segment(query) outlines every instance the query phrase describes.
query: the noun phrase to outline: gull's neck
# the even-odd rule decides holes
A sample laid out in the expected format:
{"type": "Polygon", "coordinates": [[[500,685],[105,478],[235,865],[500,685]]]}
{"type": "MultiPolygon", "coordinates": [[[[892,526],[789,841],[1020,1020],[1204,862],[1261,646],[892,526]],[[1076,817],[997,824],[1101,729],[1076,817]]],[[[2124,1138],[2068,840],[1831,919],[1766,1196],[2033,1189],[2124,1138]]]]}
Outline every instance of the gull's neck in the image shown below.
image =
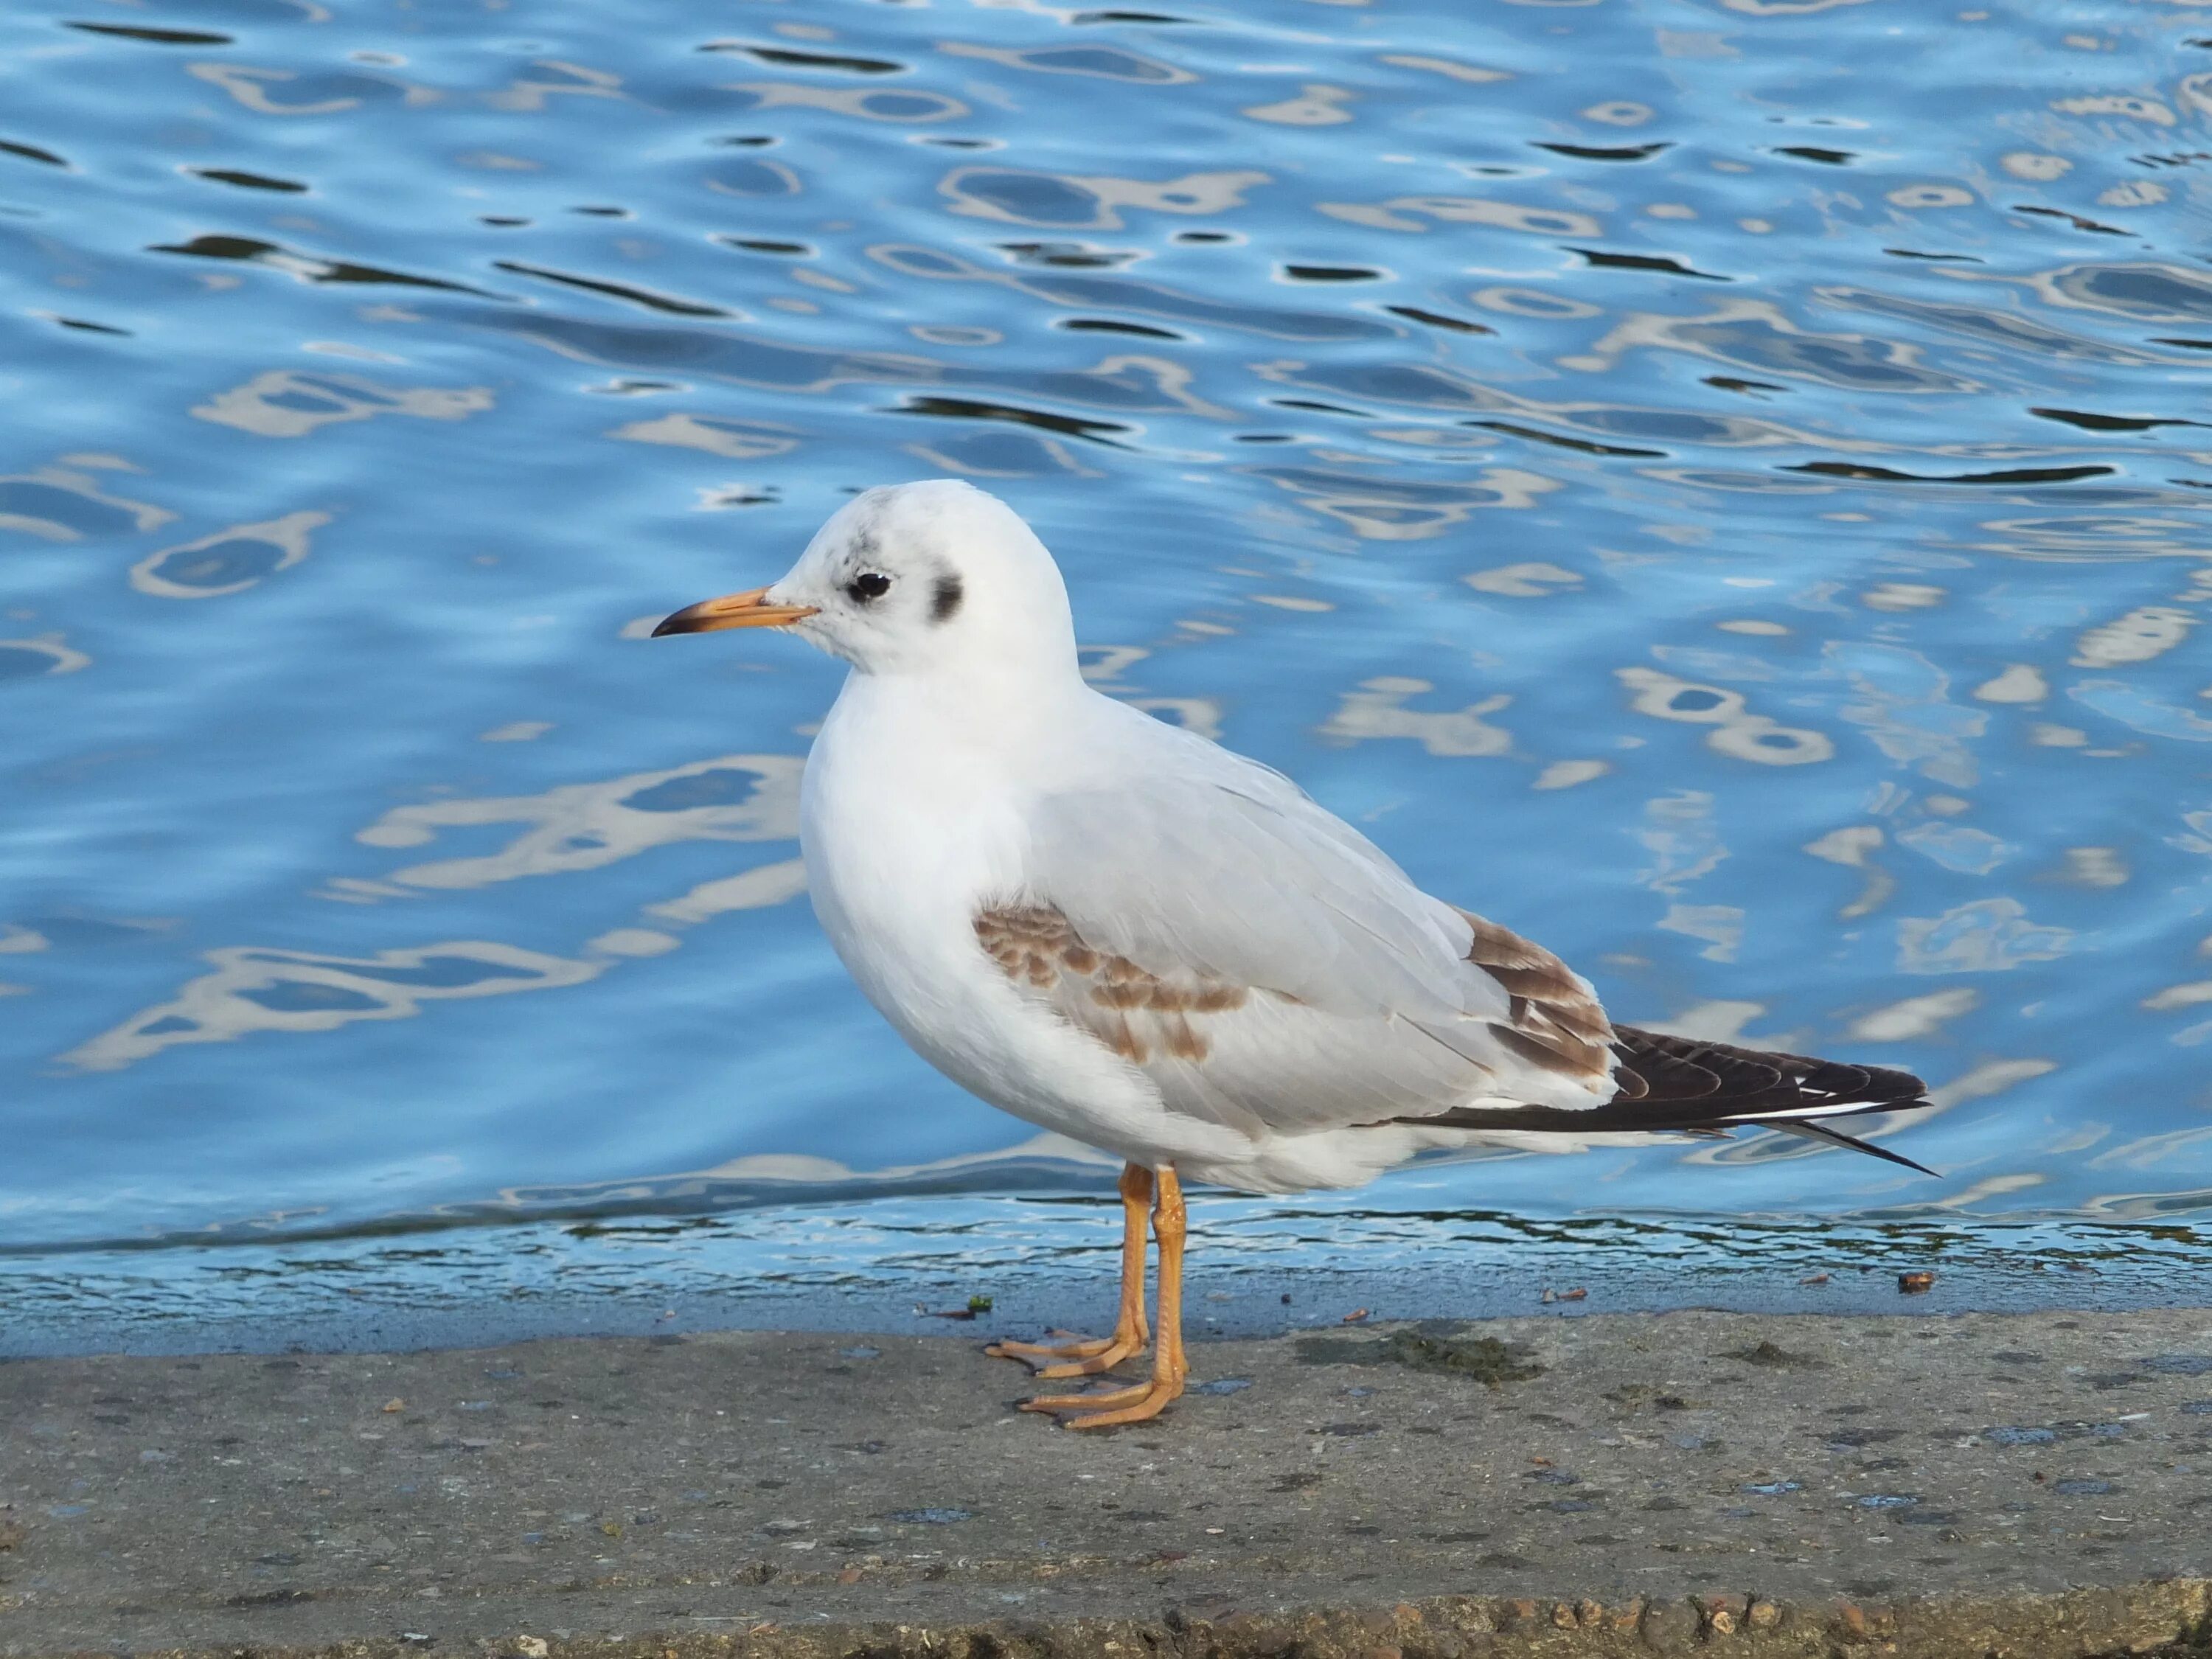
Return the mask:
{"type": "Polygon", "coordinates": [[[988,656],[912,670],[865,670],[856,667],[849,673],[833,711],[841,726],[855,722],[890,744],[915,742],[1009,752],[1066,742],[1099,696],[1082,678],[1072,653],[1063,665],[988,656]]]}

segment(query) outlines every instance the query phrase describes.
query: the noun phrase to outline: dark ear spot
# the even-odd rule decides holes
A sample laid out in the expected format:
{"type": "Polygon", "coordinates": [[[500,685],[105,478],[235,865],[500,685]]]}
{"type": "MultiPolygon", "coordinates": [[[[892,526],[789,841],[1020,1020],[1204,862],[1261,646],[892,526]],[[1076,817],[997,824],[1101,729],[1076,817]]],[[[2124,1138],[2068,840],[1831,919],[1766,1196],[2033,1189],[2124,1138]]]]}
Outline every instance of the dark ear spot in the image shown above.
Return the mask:
{"type": "Polygon", "coordinates": [[[959,575],[949,574],[937,577],[933,590],[931,615],[933,623],[939,624],[948,622],[958,612],[964,598],[963,584],[959,575]]]}

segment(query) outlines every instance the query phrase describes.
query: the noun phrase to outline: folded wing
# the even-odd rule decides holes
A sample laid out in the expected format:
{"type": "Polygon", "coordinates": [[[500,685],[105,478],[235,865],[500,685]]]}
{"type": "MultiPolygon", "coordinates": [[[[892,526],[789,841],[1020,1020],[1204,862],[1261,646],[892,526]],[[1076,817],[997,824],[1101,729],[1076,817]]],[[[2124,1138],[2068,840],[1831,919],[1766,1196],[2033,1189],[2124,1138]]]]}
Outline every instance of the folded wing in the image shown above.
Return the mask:
{"type": "Polygon", "coordinates": [[[1275,772],[1170,728],[1161,727],[1133,786],[1060,791],[1032,805],[1032,842],[1021,889],[994,899],[973,918],[979,945],[1020,989],[1148,1074],[1170,1109],[1264,1136],[1396,1123],[1468,1133],[1726,1133],[1732,1126],[1770,1125],[1908,1163],[1840,1133],[1824,1119],[1927,1105],[1921,1080],[1902,1072],[1760,1052],[1610,1024],[1589,984],[1552,953],[1494,923],[1425,895],[1384,854],[1275,772]]]}
{"type": "Polygon", "coordinates": [[[1182,733],[1168,733],[1130,788],[1061,791],[1031,805],[1032,845],[1022,889],[988,903],[975,919],[978,940],[1020,988],[1148,1073],[1172,1109],[1258,1133],[1293,1133],[1367,1124],[1480,1102],[1586,1109],[1612,1096],[1611,1029],[1588,985],[1552,955],[1498,927],[1428,896],[1373,845],[1276,774],[1182,733]]]}

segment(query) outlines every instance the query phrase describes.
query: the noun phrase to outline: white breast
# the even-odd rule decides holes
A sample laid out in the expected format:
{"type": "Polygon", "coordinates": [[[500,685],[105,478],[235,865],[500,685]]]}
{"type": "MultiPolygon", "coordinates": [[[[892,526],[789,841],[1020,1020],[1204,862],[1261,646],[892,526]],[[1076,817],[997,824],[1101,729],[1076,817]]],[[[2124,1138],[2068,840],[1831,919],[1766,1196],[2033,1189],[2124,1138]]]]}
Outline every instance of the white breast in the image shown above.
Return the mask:
{"type": "MultiPolygon", "coordinates": [[[[1000,728],[988,749],[961,736],[972,722],[945,718],[905,685],[858,673],[852,675],[815,741],[802,787],[801,842],[815,914],[862,993],[926,1060],[972,1092],[1009,1113],[1126,1157],[1209,1158],[1241,1153],[1243,1138],[1217,1127],[1169,1115],[1150,1079],[1089,1037],[1019,994],[982,950],[973,930],[977,909],[1020,892],[1027,839],[1024,808],[1045,757],[1028,755],[1000,728]]],[[[1055,749],[1069,740],[1061,726],[1055,749]]]]}

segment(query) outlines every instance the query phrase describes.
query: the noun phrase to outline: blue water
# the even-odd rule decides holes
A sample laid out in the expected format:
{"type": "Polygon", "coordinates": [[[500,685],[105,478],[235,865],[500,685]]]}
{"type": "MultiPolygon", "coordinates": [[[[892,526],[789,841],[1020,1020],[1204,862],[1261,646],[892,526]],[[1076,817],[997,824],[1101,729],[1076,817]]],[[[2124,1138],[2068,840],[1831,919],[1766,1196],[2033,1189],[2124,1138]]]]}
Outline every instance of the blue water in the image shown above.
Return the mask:
{"type": "Polygon", "coordinates": [[[2171,1247],[2212,1208],[2212,659],[2196,634],[2212,594],[2211,23],[2179,3],[1916,7],[1884,0],[1459,4],[999,5],[317,4],[309,0],[22,1],[0,28],[0,1238],[14,1304],[70,1321],[331,1320],[372,1257],[383,1305],[465,1310],[566,1285],[580,1329],[600,1271],[647,1299],[675,1267],[611,1249],[579,1215],[750,1213],[684,1235],[707,1276],[765,1287],[802,1256],[883,1302],[1011,1260],[1048,1224],[1108,1243],[1112,1215],[1045,1199],[1104,1190],[1107,1171],[969,1099],[915,1061],[853,991],[806,912],[793,838],[796,774],[840,671],[787,639],[643,640],[679,604],[774,578],[853,489],[954,473],[1005,495],[1059,552],[1099,685],[1290,771],[1437,891],[1540,938],[1594,976],[1618,1018],[1917,1068],[1943,1109],[1876,1130],[1942,1180],[1777,1138],[1420,1168],[1347,1200],[1215,1208],[1218,1269],[1345,1274],[1431,1261],[1410,1217],[1640,1218],[1694,1262],[1759,1254],[1784,1228],[2045,1229],[2166,1221],[2171,1247]]]}

